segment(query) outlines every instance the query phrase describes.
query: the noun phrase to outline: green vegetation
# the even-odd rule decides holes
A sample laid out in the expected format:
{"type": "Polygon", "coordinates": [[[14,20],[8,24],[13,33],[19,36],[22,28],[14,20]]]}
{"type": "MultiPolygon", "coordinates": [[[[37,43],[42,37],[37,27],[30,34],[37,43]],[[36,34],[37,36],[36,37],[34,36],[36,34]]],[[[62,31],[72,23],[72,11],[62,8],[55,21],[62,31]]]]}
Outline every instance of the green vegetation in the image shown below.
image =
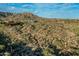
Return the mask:
{"type": "MultiPolygon", "coordinates": [[[[68,56],[79,55],[79,20],[72,20],[56,19],[48,19],[39,17],[30,13],[25,13],[27,14],[11,14],[10,16],[10,14],[5,17],[2,17],[1,15],[0,20],[0,55],[3,56],[68,56]]],[[[4,15],[7,13],[3,14],[5,13],[0,13],[4,15]]]]}

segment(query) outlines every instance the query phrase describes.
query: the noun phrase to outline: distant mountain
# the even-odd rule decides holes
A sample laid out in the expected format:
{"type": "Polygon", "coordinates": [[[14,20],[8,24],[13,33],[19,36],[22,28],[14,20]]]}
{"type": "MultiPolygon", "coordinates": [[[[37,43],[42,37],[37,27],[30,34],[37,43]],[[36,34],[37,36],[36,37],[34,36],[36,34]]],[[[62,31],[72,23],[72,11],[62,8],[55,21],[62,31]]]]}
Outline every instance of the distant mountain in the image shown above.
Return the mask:
{"type": "Polygon", "coordinates": [[[0,17],[6,17],[10,15],[13,15],[13,13],[5,12],[0,12],[0,17]]]}

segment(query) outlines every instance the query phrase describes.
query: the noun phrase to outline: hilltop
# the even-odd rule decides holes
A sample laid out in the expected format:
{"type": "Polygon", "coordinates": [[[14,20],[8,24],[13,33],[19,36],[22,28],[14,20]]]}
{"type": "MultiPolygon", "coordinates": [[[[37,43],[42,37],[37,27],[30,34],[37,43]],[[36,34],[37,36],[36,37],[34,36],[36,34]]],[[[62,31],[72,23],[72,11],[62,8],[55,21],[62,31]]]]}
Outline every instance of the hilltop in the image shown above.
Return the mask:
{"type": "Polygon", "coordinates": [[[44,56],[55,55],[57,56],[62,55],[60,56],[65,55],[79,55],[79,30],[78,32],[79,28],[79,20],[72,20],[56,19],[48,19],[36,16],[37,15],[34,15],[31,13],[18,14],[0,13],[0,15],[8,15],[5,17],[1,18],[0,23],[0,55],[10,55],[15,56],[13,55],[17,56],[19,55],[24,56],[28,55],[31,56],[29,55],[34,56],[32,55],[40,56],[44,56]]]}

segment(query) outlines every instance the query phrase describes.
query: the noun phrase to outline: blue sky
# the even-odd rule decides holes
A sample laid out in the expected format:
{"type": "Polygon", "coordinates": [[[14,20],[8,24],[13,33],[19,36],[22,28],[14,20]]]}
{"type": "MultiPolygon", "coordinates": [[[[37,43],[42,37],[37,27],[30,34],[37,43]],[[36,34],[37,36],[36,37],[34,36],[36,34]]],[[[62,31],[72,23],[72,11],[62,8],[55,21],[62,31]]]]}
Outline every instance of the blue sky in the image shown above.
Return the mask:
{"type": "Polygon", "coordinates": [[[60,18],[73,19],[79,19],[79,4],[77,3],[70,3],[72,4],[64,3],[13,3],[9,4],[11,3],[7,3],[1,4],[0,2],[0,12],[12,12],[16,13],[14,12],[19,13],[23,13],[28,12],[29,14],[29,12],[42,17],[51,18],[60,18]]]}

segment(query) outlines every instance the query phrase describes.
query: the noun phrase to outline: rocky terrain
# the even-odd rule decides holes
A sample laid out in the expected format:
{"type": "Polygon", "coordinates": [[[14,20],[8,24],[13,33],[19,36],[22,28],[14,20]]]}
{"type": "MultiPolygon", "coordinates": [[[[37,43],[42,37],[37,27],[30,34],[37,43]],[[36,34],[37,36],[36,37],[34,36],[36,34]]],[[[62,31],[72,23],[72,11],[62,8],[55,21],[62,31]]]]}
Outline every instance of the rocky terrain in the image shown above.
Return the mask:
{"type": "Polygon", "coordinates": [[[19,14],[15,14],[9,13],[8,14],[4,13],[0,13],[0,55],[3,56],[75,56],[79,55],[79,20],[71,19],[73,20],[67,19],[50,19],[42,18],[32,14],[32,13],[19,14]]]}

